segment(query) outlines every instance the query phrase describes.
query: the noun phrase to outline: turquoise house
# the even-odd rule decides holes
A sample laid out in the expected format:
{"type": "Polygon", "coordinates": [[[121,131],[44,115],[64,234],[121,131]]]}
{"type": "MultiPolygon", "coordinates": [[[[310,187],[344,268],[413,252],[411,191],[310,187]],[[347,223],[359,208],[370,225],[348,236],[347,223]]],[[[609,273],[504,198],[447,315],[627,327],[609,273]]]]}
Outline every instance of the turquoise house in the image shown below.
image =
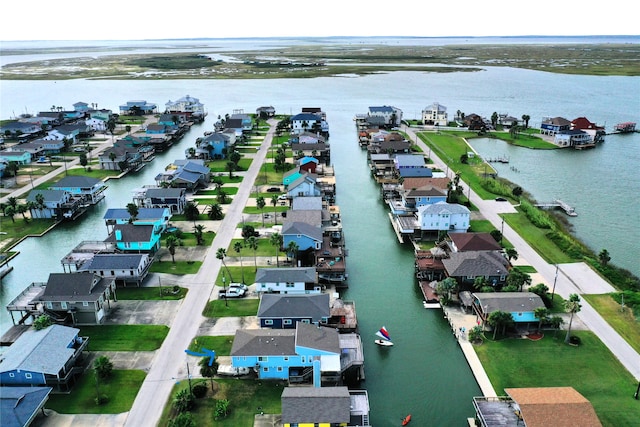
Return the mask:
{"type": "Polygon", "coordinates": [[[160,243],[161,231],[158,227],[151,225],[119,224],[114,224],[113,231],[105,241],[114,243],[118,249],[126,253],[156,253],[160,248],[160,243]]]}

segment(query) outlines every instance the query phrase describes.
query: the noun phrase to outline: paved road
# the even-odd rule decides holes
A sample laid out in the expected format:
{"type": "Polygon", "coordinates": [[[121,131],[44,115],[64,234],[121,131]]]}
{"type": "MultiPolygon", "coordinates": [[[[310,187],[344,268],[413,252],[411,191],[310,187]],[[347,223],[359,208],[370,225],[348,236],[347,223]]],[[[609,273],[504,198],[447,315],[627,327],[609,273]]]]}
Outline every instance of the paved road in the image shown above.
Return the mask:
{"type": "MultiPolygon", "coordinates": [[[[615,291],[610,285],[596,274],[584,263],[561,264],[557,267],[545,261],[523,238],[503,221],[499,214],[503,213],[516,212],[511,203],[483,200],[475,192],[470,191],[471,202],[479,208],[483,216],[488,220],[499,230],[503,230],[503,235],[515,246],[520,261],[526,260],[529,265],[533,266],[552,291],[555,287],[556,293],[566,299],[572,293],[581,294],[585,293],[600,294],[615,291]],[[558,273],[556,281],[556,270],[558,273]]],[[[582,322],[594,333],[598,336],[601,340],[635,378],[640,382],[640,356],[583,298],[581,301],[582,309],[577,315],[582,322]]],[[[403,127],[404,131],[424,150],[430,150],[415,134],[414,129],[403,127]]],[[[446,164],[431,151],[431,158],[437,166],[448,171],[446,164]]],[[[463,183],[468,190],[468,184],[463,183]]]]}
{"type": "Polygon", "coordinates": [[[180,362],[186,360],[185,350],[196,335],[203,319],[201,314],[211,296],[214,286],[214,281],[221,267],[221,261],[215,257],[217,248],[227,248],[234,236],[237,224],[242,221],[242,212],[248,200],[252,187],[271,144],[276,124],[276,120],[269,120],[270,128],[259,150],[256,154],[224,218],[212,243],[212,250],[208,252],[198,273],[190,278],[189,291],[177,313],[168,335],[157,352],[156,357],[127,417],[125,426],[136,427],[157,425],[164,407],[170,396],[173,386],[180,374],[180,362]]]}

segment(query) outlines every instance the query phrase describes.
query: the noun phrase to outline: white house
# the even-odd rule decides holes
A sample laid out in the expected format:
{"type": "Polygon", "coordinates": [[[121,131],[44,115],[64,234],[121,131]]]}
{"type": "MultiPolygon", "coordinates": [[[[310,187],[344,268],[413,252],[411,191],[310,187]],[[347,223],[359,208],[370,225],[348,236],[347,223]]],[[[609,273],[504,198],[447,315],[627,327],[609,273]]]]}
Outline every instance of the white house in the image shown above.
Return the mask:
{"type": "Polygon", "coordinates": [[[321,293],[323,287],[317,284],[317,275],[314,267],[294,267],[290,268],[259,268],[256,274],[255,285],[256,292],[274,292],[284,294],[302,294],[321,293]]]}
{"type": "Polygon", "coordinates": [[[93,131],[102,132],[106,131],[106,122],[103,120],[96,118],[85,119],[85,124],[90,127],[93,131]]]}
{"type": "Polygon", "coordinates": [[[204,117],[205,115],[204,105],[196,98],[187,95],[175,101],[169,100],[165,105],[166,111],[170,113],[185,113],[189,118],[191,115],[204,117]]]}
{"type": "Polygon", "coordinates": [[[318,197],[322,195],[321,188],[317,183],[315,178],[309,174],[305,173],[305,174],[301,176],[290,184],[288,185],[287,189],[287,193],[288,197],[292,198],[299,197],[307,197],[311,196],[318,197]]]}
{"type": "Polygon", "coordinates": [[[392,106],[370,106],[368,109],[368,117],[380,117],[384,120],[384,124],[390,126],[399,126],[402,120],[402,110],[392,106]]]}
{"type": "Polygon", "coordinates": [[[470,210],[464,206],[457,204],[452,204],[444,202],[439,202],[434,204],[430,204],[418,207],[417,217],[419,226],[422,231],[438,231],[461,232],[466,232],[470,225],[470,210]]]}
{"type": "Polygon", "coordinates": [[[422,118],[423,124],[428,125],[443,126],[447,126],[448,122],[448,118],[447,111],[446,107],[436,102],[435,102],[430,106],[425,108],[422,112],[422,118]]]}

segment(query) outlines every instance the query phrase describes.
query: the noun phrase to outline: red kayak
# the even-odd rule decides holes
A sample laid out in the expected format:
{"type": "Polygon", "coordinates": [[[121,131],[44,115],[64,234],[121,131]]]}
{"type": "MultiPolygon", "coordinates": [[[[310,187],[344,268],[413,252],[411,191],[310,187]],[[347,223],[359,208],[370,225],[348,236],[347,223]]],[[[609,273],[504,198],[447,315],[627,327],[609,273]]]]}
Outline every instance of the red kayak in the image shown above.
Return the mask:
{"type": "Polygon", "coordinates": [[[410,414],[406,416],[402,421],[402,425],[405,426],[411,421],[411,416],[410,414]]]}

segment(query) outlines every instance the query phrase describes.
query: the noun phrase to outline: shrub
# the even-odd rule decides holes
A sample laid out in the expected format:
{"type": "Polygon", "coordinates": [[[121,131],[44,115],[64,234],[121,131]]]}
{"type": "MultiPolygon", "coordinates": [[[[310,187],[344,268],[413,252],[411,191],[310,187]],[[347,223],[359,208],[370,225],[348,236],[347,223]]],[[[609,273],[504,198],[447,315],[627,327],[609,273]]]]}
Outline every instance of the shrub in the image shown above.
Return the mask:
{"type": "Polygon", "coordinates": [[[34,329],[37,330],[41,330],[49,326],[53,323],[51,318],[47,315],[40,315],[39,317],[34,320],[33,325],[34,329]]]}
{"type": "Polygon", "coordinates": [[[196,423],[193,416],[190,412],[185,412],[179,414],[173,419],[168,422],[168,427],[195,427],[196,423]]]}
{"type": "Polygon", "coordinates": [[[194,400],[194,396],[187,388],[176,393],[173,401],[173,405],[175,409],[178,413],[186,412],[193,408],[194,400]]]}
{"type": "Polygon", "coordinates": [[[579,345],[581,344],[581,340],[580,337],[572,335],[569,340],[570,343],[574,345],[579,345]]]}
{"type": "Polygon", "coordinates": [[[203,398],[206,394],[208,389],[206,385],[203,383],[198,383],[193,386],[192,391],[195,398],[200,399],[198,398],[203,398]]]}
{"type": "Polygon", "coordinates": [[[109,399],[107,395],[101,394],[103,395],[100,395],[94,399],[95,403],[99,406],[108,403],[109,399]]]}

